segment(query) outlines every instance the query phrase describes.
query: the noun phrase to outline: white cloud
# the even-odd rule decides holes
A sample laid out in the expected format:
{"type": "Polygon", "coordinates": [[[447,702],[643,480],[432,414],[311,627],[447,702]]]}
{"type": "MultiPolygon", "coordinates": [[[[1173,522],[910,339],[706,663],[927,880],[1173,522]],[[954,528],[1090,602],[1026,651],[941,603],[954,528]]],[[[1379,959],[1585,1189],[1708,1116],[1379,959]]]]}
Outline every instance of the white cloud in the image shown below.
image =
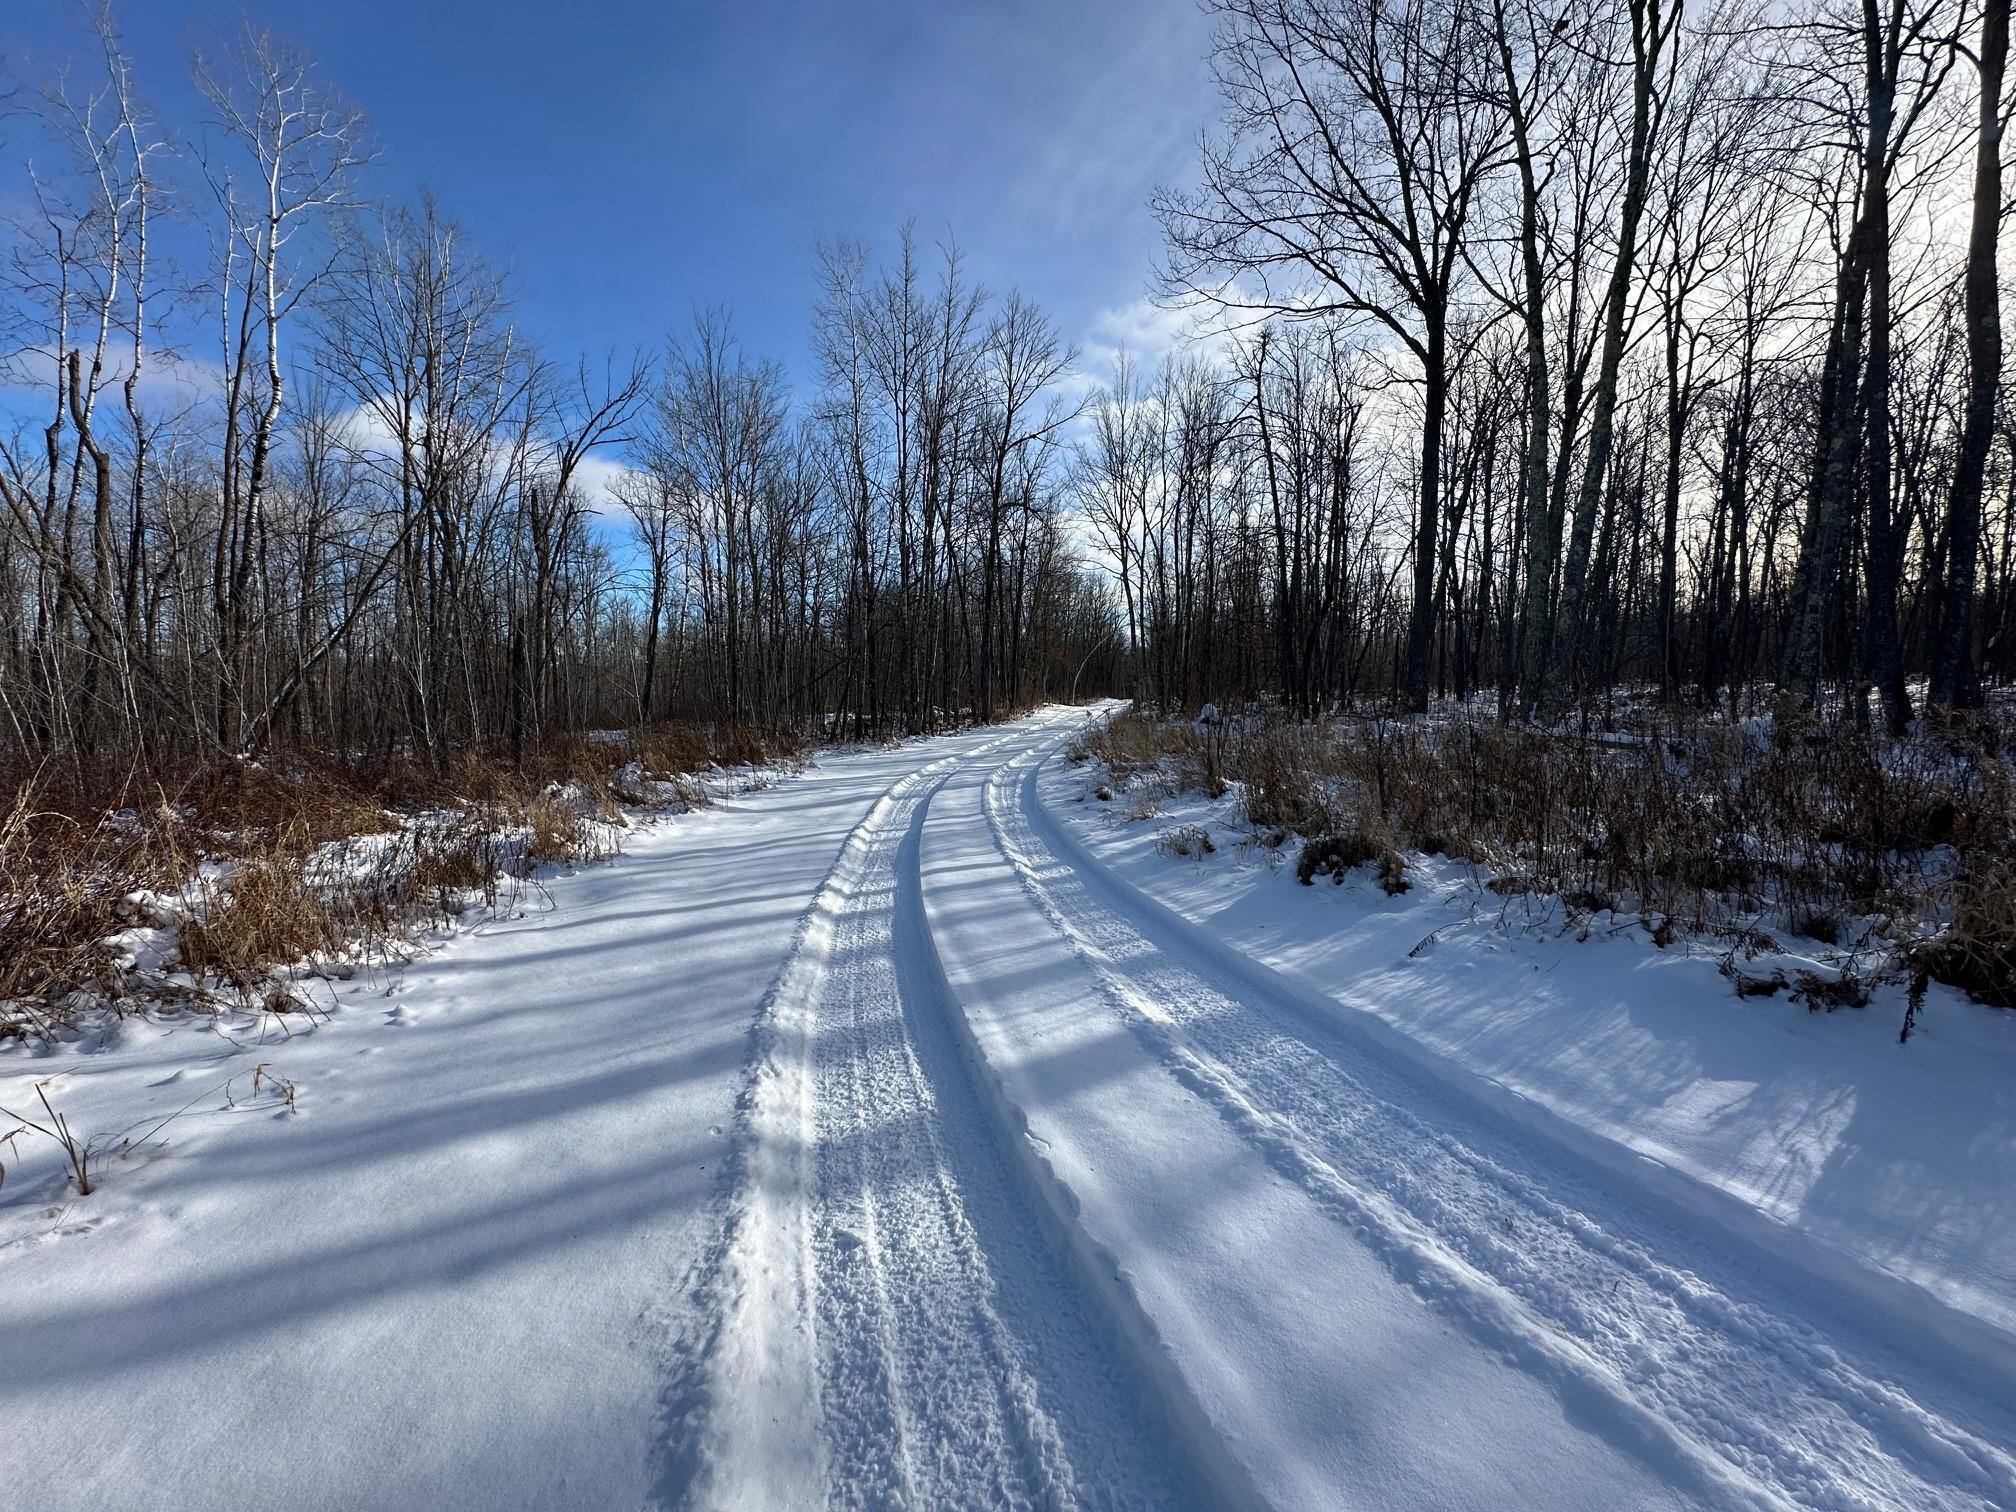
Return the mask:
{"type": "MultiPolygon", "coordinates": [[[[135,395],[144,413],[158,414],[188,409],[216,398],[221,374],[216,364],[158,350],[147,354],[135,395]]],[[[29,412],[52,401],[58,358],[45,348],[31,348],[12,354],[0,370],[0,408],[29,412]]],[[[117,391],[131,368],[130,343],[115,337],[106,354],[106,373],[102,379],[107,394],[99,402],[119,401],[117,391]]]]}
{"type": "Polygon", "coordinates": [[[577,486],[595,514],[612,524],[622,525],[626,518],[615,490],[624,480],[641,476],[638,470],[616,458],[599,452],[587,454],[578,465],[575,477],[577,486]]]}
{"type": "Polygon", "coordinates": [[[1114,383],[1123,354],[1132,364],[1138,382],[1151,378],[1164,359],[1194,352],[1209,356],[1223,356],[1238,334],[1237,313],[1229,318],[1219,307],[1197,296],[1169,305],[1144,296],[1124,305],[1109,307],[1097,314],[1079,344],[1080,362],[1065,387],[1075,397],[1082,397],[1114,383]]]}
{"type": "MultiPolygon", "coordinates": [[[[615,526],[625,521],[621,505],[613,490],[626,478],[638,476],[637,470],[612,455],[601,451],[588,453],[577,465],[573,481],[594,514],[615,526]]],[[[364,454],[395,464],[398,455],[396,435],[381,412],[371,406],[351,406],[341,419],[347,443],[364,454]]],[[[508,460],[508,443],[500,439],[492,443],[491,459],[500,465],[508,460]]]]}

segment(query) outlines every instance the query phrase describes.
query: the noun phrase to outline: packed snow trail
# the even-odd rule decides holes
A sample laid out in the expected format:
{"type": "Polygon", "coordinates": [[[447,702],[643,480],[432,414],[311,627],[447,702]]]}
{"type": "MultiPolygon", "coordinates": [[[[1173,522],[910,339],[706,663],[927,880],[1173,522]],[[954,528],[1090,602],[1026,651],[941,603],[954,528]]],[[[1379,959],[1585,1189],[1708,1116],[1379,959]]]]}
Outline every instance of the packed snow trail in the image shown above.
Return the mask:
{"type": "MultiPolygon", "coordinates": [[[[896,784],[851,834],[766,1005],[756,1081],[745,1104],[746,1176],[726,1260],[732,1309],[704,1367],[712,1388],[696,1501],[721,1506],[1182,1506],[1183,1447],[1152,1431],[1141,1396],[1105,1347],[1106,1328],[1026,1216],[1009,1149],[982,1109],[950,1037],[950,1006],[936,990],[916,894],[918,833],[931,801],[959,758],[946,756],[896,784]]],[[[1028,736],[1019,729],[975,753],[1028,736]]]]}
{"type": "Polygon", "coordinates": [[[456,941],[395,979],[345,984],[330,1024],[285,1043],[240,1046],[194,1027],[133,1022],[96,1044],[0,1058],[1,1093],[55,1073],[59,1104],[88,1130],[257,1064],[299,1087],[299,1105],[202,1109],[106,1172],[92,1199],[65,1198],[56,1173],[24,1162],[0,1197],[0,1476],[14,1502],[48,1509],[829,1507],[1976,1508],[2016,1506],[2016,1425],[1994,1394],[1867,1342],[1827,1294],[1548,1143],[1350,1030],[1333,1005],[1198,932],[1112,874],[1041,800],[1038,775],[1085,716],[1054,709],[1007,726],[823,760],[806,775],[640,833],[622,860],[550,882],[553,906],[456,941]]]}
{"type": "MultiPolygon", "coordinates": [[[[1539,1506],[1594,1509],[1745,1505],[1723,1476],[1652,1439],[1644,1424],[1528,1370],[1432,1309],[1383,1264],[1381,1255],[1290,1179],[1159,1055],[1056,919],[1044,912],[989,824],[997,773],[976,770],[947,786],[925,828],[921,889],[931,937],[1003,1125],[1021,1130],[1023,1152],[1139,1363],[1211,1479],[1213,1504],[1349,1509],[1539,1506]]],[[[1003,764],[1013,772],[1061,743],[1037,734],[1003,764]]]]}
{"type": "Polygon", "coordinates": [[[998,728],[825,758],[805,773],[640,830],[617,861],[546,881],[551,902],[455,939],[406,970],[337,985],[330,1021],[308,1034],[226,1037],[198,1023],[133,1019],[48,1054],[0,1046],[0,1104],[32,1107],[39,1079],[81,1133],[104,1134],[187,1110],[127,1158],[107,1157],[91,1198],[67,1193],[53,1160],[26,1138],[5,1149],[0,1222],[0,1502],[64,1512],[147,1512],[280,1506],[350,1512],[685,1506],[707,1397],[693,1350],[719,1331],[703,1291],[738,1184],[734,1139],[756,1015],[845,840],[871,808],[921,766],[995,744],[998,728]],[[295,1084],[298,1107],[244,1097],[255,1065],[295,1084]],[[209,1094],[234,1075],[237,1103],[209,1094]]]}

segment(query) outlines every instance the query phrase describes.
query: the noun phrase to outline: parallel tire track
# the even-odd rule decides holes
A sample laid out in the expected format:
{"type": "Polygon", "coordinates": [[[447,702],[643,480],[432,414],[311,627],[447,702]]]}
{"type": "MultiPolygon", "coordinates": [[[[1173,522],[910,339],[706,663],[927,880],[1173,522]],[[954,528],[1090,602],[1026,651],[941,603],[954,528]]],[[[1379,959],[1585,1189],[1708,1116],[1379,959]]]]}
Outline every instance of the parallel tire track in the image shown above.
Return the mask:
{"type": "Polygon", "coordinates": [[[954,753],[903,775],[884,792],[847,834],[830,868],[799,920],[783,965],[753,1015],[745,1075],[719,1180],[723,1215],[714,1240],[686,1281],[688,1332],[673,1343],[669,1383],[661,1401],[660,1502],[667,1505],[774,1507],[815,1505],[826,1479],[809,1312],[811,1281],[804,1198],[811,1158],[811,1021],[837,924],[876,835],[908,795],[962,759],[954,753]]]}
{"type": "Polygon", "coordinates": [[[1338,1033],[1322,1033],[1299,1008],[1225,976],[1213,963],[1213,943],[1172,929],[1087,853],[1039,803],[1036,779],[1053,746],[1022,755],[989,778],[985,807],[997,841],[1031,897],[1092,970],[1111,1003],[1172,1072],[1418,1292],[1495,1340],[1586,1407],[1596,1402],[1649,1453],[1737,1502],[1834,1508],[1990,1508],[2016,1505],[2016,1463],[2004,1445],[1919,1403],[1906,1389],[1846,1358],[1781,1297],[1758,1292],[1695,1240],[1637,1218],[1569,1174],[1544,1168],[1540,1180],[1494,1154],[1516,1145],[1338,1033]]]}
{"type": "Polygon", "coordinates": [[[735,1194],[711,1277],[701,1282],[715,1323],[697,1344],[707,1380],[695,1413],[705,1421],[692,1496],[704,1505],[873,1507],[1179,1505],[1123,1373],[1100,1343],[1111,1332],[1029,1220],[1001,1131],[991,1124],[956,1048],[930,956],[917,878],[919,837],[933,796],[958,769],[1032,733],[1026,727],[921,767],[892,786],[848,837],[759,1016],[752,1076],[738,1117],[735,1194]]]}

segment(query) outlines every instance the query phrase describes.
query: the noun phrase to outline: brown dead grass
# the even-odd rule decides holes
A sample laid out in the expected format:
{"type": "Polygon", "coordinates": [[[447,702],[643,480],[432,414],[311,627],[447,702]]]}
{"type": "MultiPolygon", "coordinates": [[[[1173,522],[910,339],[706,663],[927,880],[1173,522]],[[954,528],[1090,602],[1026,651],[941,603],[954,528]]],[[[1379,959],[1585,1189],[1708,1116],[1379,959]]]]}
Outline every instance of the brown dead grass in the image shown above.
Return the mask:
{"type": "Polygon", "coordinates": [[[2016,865],[2005,855],[1964,872],[1955,887],[1956,901],[1950,926],[1915,952],[1917,961],[1932,977],[1962,989],[1981,1002],[2016,1009],[2016,865]]]}
{"type": "MultiPolygon", "coordinates": [[[[1302,867],[1327,877],[1405,849],[1467,860],[1510,880],[1502,891],[1559,895],[1585,914],[1620,908],[1658,917],[1664,933],[1744,931],[1761,920],[1847,945],[1872,930],[1933,974],[1986,1001],[2016,1005],[2016,809],[2011,776],[2016,732],[1985,723],[1894,743],[1786,710],[1768,740],[1719,722],[1683,716],[1650,718],[1629,732],[1562,732],[1465,718],[1435,723],[1369,718],[1265,724],[1233,738],[1127,713],[1081,739],[1073,755],[1097,758],[1137,791],[1209,790],[1217,771],[1242,783],[1244,813],[1258,834],[1303,836],[1302,867]]],[[[1403,884],[1406,866],[1382,865],[1381,885],[1403,884]]]]}
{"type": "Polygon", "coordinates": [[[129,980],[103,941],[133,921],[120,901],[145,888],[171,892],[190,883],[201,860],[219,864],[221,880],[206,887],[180,937],[181,964],[200,981],[249,1001],[285,1006],[292,998],[271,991],[279,970],[312,956],[371,955],[426,923],[442,923],[541,867],[599,859],[613,853],[624,803],[662,797],[663,790],[620,792],[619,775],[634,759],[653,782],[670,783],[679,805],[700,807],[709,797],[693,774],[714,766],[793,760],[806,750],[804,739],[785,732],[670,723],[608,739],[563,738],[544,743],[515,763],[499,750],[460,751],[443,768],[408,756],[342,762],[307,752],[142,773],[73,763],[50,771],[6,774],[13,796],[0,816],[0,1035],[46,1033],[69,1020],[78,991],[118,1007],[136,993],[168,994],[166,986],[129,980]]]}
{"type": "Polygon", "coordinates": [[[267,852],[244,859],[226,886],[212,890],[205,911],[180,929],[180,962],[198,981],[226,987],[249,997],[270,982],[275,966],[297,962],[316,954],[338,955],[347,944],[342,904],[309,882],[303,864],[307,848],[291,833],[267,852]]]}
{"type": "Polygon", "coordinates": [[[491,888],[502,865],[495,834],[498,826],[477,815],[464,815],[444,822],[438,821],[416,829],[412,836],[412,882],[417,889],[438,894],[491,888]]]}
{"type": "Polygon", "coordinates": [[[578,805],[556,794],[541,794],[533,799],[525,814],[526,834],[523,857],[527,867],[564,864],[587,858],[593,846],[591,822],[578,805]]]}
{"type": "Polygon", "coordinates": [[[80,987],[117,991],[120,974],[103,940],[126,925],[123,900],[135,892],[176,886],[193,863],[194,851],[185,827],[174,810],[157,804],[155,812],[126,824],[106,815],[92,824],[43,805],[40,785],[30,782],[17,789],[0,825],[0,1037],[45,1030],[64,1019],[63,998],[80,987]]]}

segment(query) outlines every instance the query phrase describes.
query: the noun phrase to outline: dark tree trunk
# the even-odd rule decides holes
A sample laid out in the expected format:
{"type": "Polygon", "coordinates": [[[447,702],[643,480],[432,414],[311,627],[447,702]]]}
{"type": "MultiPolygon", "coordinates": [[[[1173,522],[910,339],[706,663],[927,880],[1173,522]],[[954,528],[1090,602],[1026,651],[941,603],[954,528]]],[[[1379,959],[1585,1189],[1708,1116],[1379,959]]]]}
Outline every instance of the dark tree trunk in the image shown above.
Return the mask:
{"type": "Polygon", "coordinates": [[[1979,128],[1964,300],[1967,329],[1969,378],[1966,410],[1947,509],[1945,569],[1930,692],[1933,704],[1956,708],[1978,707],[1982,697],[1972,650],[1972,612],[1980,544],[1983,478],[1992,441],[2002,356],[1996,259],[2001,206],[2000,101],[2008,48],[2009,0],[1985,0],[1980,58],[1979,128]]]}

